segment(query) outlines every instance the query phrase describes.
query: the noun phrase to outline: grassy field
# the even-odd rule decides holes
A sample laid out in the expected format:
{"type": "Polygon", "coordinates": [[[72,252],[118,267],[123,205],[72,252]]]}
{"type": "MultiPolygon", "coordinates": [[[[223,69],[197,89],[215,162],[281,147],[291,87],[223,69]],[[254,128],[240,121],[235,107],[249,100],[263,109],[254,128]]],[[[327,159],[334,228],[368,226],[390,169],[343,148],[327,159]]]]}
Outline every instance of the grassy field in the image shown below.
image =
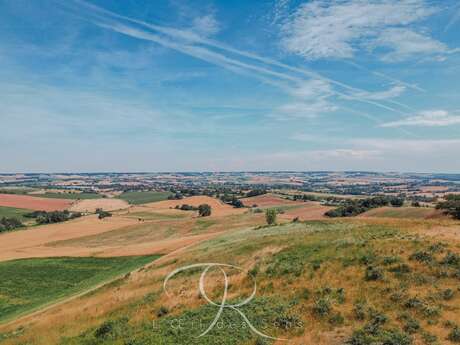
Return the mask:
{"type": "Polygon", "coordinates": [[[142,204],[159,201],[166,200],[167,200],[170,195],[172,195],[172,193],[168,192],[125,192],[119,196],[119,198],[126,201],[131,204],[137,205],[138,204],[142,204]]]}
{"type": "Polygon", "coordinates": [[[0,218],[6,217],[7,218],[16,218],[21,221],[29,221],[32,219],[28,218],[24,217],[25,216],[23,215],[34,211],[30,210],[10,207],[4,207],[0,206],[0,218]]]}
{"type": "Polygon", "coordinates": [[[442,213],[433,208],[415,207],[402,207],[398,208],[392,207],[385,207],[373,209],[363,214],[363,216],[368,217],[388,218],[409,219],[422,219],[430,217],[438,216],[442,213]]]}
{"type": "MultiPolygon", "coordinates": [[[[460,341],[460,293],[458,287],[460,276],[460,243],[453,241],[444,241],[422,235],[433,229],[443,227],[456,230],[460,223],[444,219],[423,220],[362,218],[283,223],[272,226],[248,226],[237,228],[238,219],[255,220],[255,215],[243,214],[221,219],[177,220],[177,227],[185,226],[199,232],[210,231],[221,225],[233,230],[195,246],[162,263],[140,272],[134,279],[125,279],[74,302],[66,304],[65,310],[49,313],[27,329],[11,329],[3,335],[5,344],[71,344],[75,345],[98,344],[110,345],[127,344],[181,344],[260,345],[275,344],[250,331],[239,314],[228,308],[224,309],[218,326],[202,338],[197,337],[212,321],[219,309],[207,303],[197,289],[202,270],[194,270],[177,276],[170,281],[169,290],[173,297],[166,295],[162,286],[165,275],[177,268],[196,263],[216,262],[237,265],[245,270],[228,272],[229,285],[228,300],[235,303],[251,295],[255,279],[257,283],[256,298],[240,309],[257,329],[268,335],[289,339],[288,344],[342,345],[409,345],[454,344],[460,341]],[[177,321],[181,320],[181,328],[171,328],[177,321]]],[[[206,278],[206,293],[212,301],[219,301],[222,296],[223,275],[214,269],[206,278]]],[[[160,223],[145,224],[135,228],[137,241],[158,230],[160,223]]],[[[116,234],[124,244],[128,233],[126,229],[116,234]]],[[[112,233],[106,244],[116,242],[112,233]]],[[[162,223],[166,230],[172,223],[162,223]]]]}
{"type": "Polygon", "coordinates": [[[98,258],[87,257],[83,258],[52,258],[15,260],[0,263],[0,311],[0,321],[6,321],[15,317],[32,311],[37,308],[56,301],[70,295],[78,293],[117,276],[129,272],[138,267],[155,260],[159,256],[140,256],[138,257],[98,258]]]}

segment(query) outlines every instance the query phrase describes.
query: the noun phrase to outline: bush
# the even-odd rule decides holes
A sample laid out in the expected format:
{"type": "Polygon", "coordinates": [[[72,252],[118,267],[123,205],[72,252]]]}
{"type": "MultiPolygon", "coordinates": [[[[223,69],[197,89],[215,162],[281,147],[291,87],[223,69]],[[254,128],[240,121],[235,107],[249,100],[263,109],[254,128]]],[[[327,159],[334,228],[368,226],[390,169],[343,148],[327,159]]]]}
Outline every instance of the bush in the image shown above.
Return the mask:
{"type": "Polygon", "coordinates": [[[267,209],[265,213],[266,221],[268,225],[272,225],[276,223],[277,215],[277,211],[274,209],[267,209]]]}
{"type": "Polygon", "coordinates": [[[405,322],[404,329],[404,331],[409,334],[413,334],[418,332],[420,329],[420,324],[417,320],[410,318],[405,322]]]}
{"type": "Polygon", "coordinates": [[[103,219],[107,217],[112,217],[112,215],[110,212],[106,211],[102,210],[104,209],[97,209],[96,212],[97,215],[98,213],[98,219],[103,219]]]}
{"type": "Polygon", "coordinates": [[[201,204],[200,206],[199,204],[198,210],[199,216],[204,217],[210,216],[212,211],[211,208],[211,206],[207,204],[201,204]]]}
{"type": "Polygon", "coordinates": [[[314,315],[315,314],[321,317],[325,316],[329,314],[331,310],[331,305],[329,300],[325,298],[320,298],[315,301],[313,308],[314,315]]]}
{"type": "Polygon", "coordinates": [[[453,342],[460,343],[460,328],[457,326],[455,326],[449,334],[447,339],[453,342]]]}
{"type": "Polygon", "coordinates": [[[0,232],[4,232],[13,230],[25,226],[16,218],[8,218],[4,217],[0,219],[0,232]]]}
{"type": "Polygon", "coordinates": [[[375,281],[383,279],[383,274],[382,270],[377,267],[372,266],[368,266],[365,273],[365,280],[370,281],[375,281]]]}

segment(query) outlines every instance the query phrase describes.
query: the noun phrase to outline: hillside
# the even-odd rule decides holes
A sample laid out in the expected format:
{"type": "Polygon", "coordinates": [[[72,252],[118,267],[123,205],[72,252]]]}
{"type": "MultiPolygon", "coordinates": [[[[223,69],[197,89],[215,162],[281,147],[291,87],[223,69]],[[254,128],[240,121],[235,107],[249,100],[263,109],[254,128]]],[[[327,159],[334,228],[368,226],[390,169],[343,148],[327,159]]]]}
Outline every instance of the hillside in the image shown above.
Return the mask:
{"type": "MultiPolygon", "coordinates": [[[[251,294],[256,280],[258,286],[253,300],[241,309],[253,326],[274,337],[289,339],[289,344],[342,344],[349,340],[351,344],[429,344],[448,343],[455,338],[460,318],[458,311],[460,296],[457,289],[460,260],[458,237],[445,242],[438,239],[439,231],[453,232],[460,229],[460,223],[449,220],[348,219],[321,220],[263,226],[263,215],[250,213],[196,219],[186,211],[175,211],[187,214],[177,218],[166,207],[170,203],[154,208],[150,204],[140,208],[151,212],[153,218],[140,224],[56,243],[58,247],[103,248],[109,243],[130,241],[132,248],[148,248],[149,237],[157,244],[163,241],[176,241],[177,246],[163,247],[160,254],[167,254],[150,265],[89,294],[81,296],[62,305],[0,327],[3,344],[35,343],[39,344],[281,344],[286,342],[263,339],[244,325],[240,313],[225,308],[221,317],[225,326],[213,329],[204,337],[196,338],[212,321],[217,311],[197,290],[202,270],[195,269],[173,278],[169,283],[170,298],[163,290],[163,280],[174,269],[191,264],[212,262],[236,265],[244,270],[229,271],[229,301],[235,301],[251,294]],[[161,225],[175,228],[174,232],[149,232],[148,227],[157,228],[161,225]],[[179,319],[183,324],[180,329],[171,329],[171,324],[179,319]],[[239,325],[236,330],[228,325],[239,325]],[[199,328],[194,322],[201,320],[199,328]]],[[[216,269],[211,269],[205,279],[206,294],[216,302],[223,296],[223,275],[216,269]]],[[[137,217],[124,212],[120,217],[137,217]]]]}

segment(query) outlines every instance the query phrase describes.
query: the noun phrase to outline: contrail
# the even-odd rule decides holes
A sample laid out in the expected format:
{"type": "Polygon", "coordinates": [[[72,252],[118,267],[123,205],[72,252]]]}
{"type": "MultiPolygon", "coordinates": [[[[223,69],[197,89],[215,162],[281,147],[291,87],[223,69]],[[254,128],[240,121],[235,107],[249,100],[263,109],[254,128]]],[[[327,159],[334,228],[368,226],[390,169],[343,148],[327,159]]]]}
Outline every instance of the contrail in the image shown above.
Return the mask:
{"type": "MultiPolygon", "coordinates": [[[[303,68],[294,67],[272,59],[263,57],[249,52],[236,49],[211,39],[201,37],[192,32],[156,25],[121,15],[112,12],[81,0],[72,0],[81,6],[83,6],[100,14],[94,14],[100,20],[107,20],[107,18],[101,17],[100,13],[109,17],[116,22],[114,18],[121,19],[150,29],[180,40],[190,43],[203,44],[251,59],[282,68],[294,72],[300,73],[311,78],[319,79],[353,92],[366,92],[366,91],[349,85],[339,81],[323,76],[316,72],[303,68]]],[[[226,62],[263,73],[270,74],[279,78],[286,79],[293,81],[301,82],[302,80],[291,76],[240,62],[218,54],[213,57],[219,57],[220,60],[226,60],[226,62]]],[[[363,98],[357,97],[351,94],[345,94],[337,90],[333,90],[335,95],[372,105],[402,115],[408,116],[409,114],[381,103],[363,98]]],[[[167,45],[171,48],[193,56],[199,58],[203,59],[204,50],[199,54],[191,53],[190,45],[185,45],[189,48],[183,49],[176,43],[174,47],[169,44],[167,45]]],[[[114,28],[106,25],[105,27],[113,30],[114,28]]],[[[216,63],[206,58],[207,62],[216,63]]],[[[220,66],[228,68],[228,66],[223,66],[221,61],[220,66]]],[[[164,44],[157,40],[156,43],[164,44]]],[[[156,35],[156,39],[161,38],[156,35]]],[[[64,6],[70,4],[66,3],[64,6]]],[[[141,37],[137,38],[146,39],[141,37]]]]}

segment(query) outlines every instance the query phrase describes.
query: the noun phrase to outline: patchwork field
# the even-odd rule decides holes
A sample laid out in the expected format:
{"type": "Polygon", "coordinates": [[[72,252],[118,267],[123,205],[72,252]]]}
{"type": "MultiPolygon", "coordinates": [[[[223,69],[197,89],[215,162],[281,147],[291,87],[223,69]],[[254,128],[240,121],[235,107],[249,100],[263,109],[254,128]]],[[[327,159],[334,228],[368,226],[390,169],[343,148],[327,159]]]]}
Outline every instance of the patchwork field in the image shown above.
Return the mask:
{"type": "Polygon", "coordinates": [[[297,201],[289,200],[273,194],[264,194],[259,196],[244,198],[240,199],[246,207],[252,207],[253,205],[257,205],[256,207],[264,208],[271,207],[283,206],[294,205],[303,205],[303,201],[297,201]]]}
{"type": "Polygon", "coordinates": [[[52,211],[59,210],[63,210],[68,208],[74,202],[71,200],[46,198],[30,196],[26,195],[8,194],[0,194],[0,206],[7,207],[20,208],[34,210],[52,211]]]}
{"type": "MultiPolygon", "coordinates": [[[[168,200],[145,204],[144,207],[149,208],[153,210],[159,210],[163,211],[167,210],[174,209],[177,205],[180,206],[184,204],[197,207],[202,204],[207,204],[211,206],[212,210],[211,216],[226,216],[236,214],[241,214],[247,212],[247,210],[242,208],[238,209],[226,204],[219,200],[211,197],[205,196],[193,196],[178,200],[168,200]]],[[[186,211],[176,211],[179,212],[188,212],[186,211]]]]}

